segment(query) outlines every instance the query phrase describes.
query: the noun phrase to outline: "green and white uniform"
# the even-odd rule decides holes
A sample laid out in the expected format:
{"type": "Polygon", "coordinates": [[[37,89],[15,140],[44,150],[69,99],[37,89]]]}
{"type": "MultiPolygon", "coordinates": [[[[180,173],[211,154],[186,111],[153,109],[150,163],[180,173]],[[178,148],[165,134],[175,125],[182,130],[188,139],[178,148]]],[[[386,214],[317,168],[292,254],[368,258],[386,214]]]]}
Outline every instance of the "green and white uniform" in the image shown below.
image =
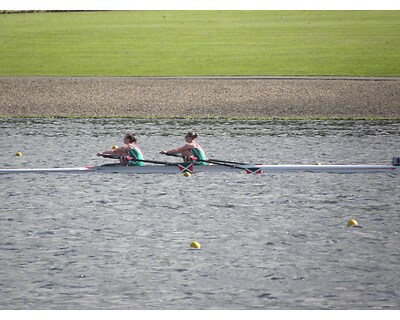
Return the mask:
{"type": "Polygon", "coordinates": [[[138,146],[131,144],[130,143],[131,150],[128,151],[129,156],[133,158],[133,160],[130,160],[128,164],[130,166],[143,166],[145,162],[139,161],[136,160],[145,160],[142,152],[138,146]]]}
{"type": "Polygon", "coordinates": [[[197,142],[192,142],[194,143],[196,147],[192,149],[191,150],[192,153],[195,158],[196,156],[197,160],[196,159],[195,164],[200,165],[207,165],[207,163],[200,160],[207,160],[207,158],[203,149],[197,142]]]}

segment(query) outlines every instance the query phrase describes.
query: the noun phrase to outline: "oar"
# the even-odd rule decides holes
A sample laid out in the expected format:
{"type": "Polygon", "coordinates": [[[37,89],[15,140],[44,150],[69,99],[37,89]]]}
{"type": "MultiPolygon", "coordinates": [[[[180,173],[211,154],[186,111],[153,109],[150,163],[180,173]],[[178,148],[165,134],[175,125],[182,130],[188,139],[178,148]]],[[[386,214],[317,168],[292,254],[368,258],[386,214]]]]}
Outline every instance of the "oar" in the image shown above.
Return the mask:
{"type": "Polygon", "coordinates": [[[130,161],[134,160],[135,161],[145,162],[147,163],[160,164],[177,166],[179,165],[178,163],[174,163],[162,161],[151,160],[147,160],[135,159],[129,156],[125,157],[126,156],[122,156],[103,154],[101,154],[99,155],[105,158],[118,159],[126,159],[130,161]]]}
{"type": "MultiPolygon", "coordinates": [[[[219,164],[220,163],[234,164],[241,165],[251,165],[247,163],[237,162],[223,160],[213,159],[207,159],[207,161],[205,160],[198,160],[201,161],[212,163],[214,163],[214,162],[219,164]]],[[[170,156],[177,157],[181,158],[181,155],[175,154],[166,154],[164,155],[170,156]]]]}
{"type": "MultiPolygon", "coordinates": [[[[246,165],[248,164],[227,161],[223,162],[217,162],[219,161],[214,159],[203,160],[199,159],[199,162],[200,161],[228,167],[232,167],[230,168],[245,170],[247,174],[248,173],[262,173],[261,169],[256,167],[252,168],[253,167],[243,167],[240,165],[246,165]]],[[[166,154],[164,155],[171,156],[180,157],[179,155],[175,154],[166,154]]],[[[198,159],[192,155],[191,160],[195,161],[198,160],[198,159]]]]}
{"type": "Polygon", "coordinates": [[[193,166],[193,164],[188,164],[174,163],[161,161],[149,160],[144,160],[133,158],[129,156],[119,156],[115,155],[99,154],[101,156],[105,158],[119,159],[134,160],[148,163],[161,164],[169,166],[174,166],[178,167],[179,171],[184,173],[187,172],[194,173],[193,166]]]}

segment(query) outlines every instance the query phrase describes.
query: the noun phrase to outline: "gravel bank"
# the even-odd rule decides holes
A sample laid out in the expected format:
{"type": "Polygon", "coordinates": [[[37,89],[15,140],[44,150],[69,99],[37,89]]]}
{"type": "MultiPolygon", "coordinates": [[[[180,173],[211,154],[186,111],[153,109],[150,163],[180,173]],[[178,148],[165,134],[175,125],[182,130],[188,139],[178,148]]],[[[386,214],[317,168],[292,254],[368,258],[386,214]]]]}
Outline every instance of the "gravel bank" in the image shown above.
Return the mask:
{"type": "Polygon", "coordinates": [[[91,117],[220,117],[245,118],[391,118],[400,119],[400,78],[388,79],[375,79],[285,78],[151,78],[126,77],[0,77],[0,116],[7,117],[29,116],[33,117],[50,116],[68,117],[72,116],[91,117]]]}

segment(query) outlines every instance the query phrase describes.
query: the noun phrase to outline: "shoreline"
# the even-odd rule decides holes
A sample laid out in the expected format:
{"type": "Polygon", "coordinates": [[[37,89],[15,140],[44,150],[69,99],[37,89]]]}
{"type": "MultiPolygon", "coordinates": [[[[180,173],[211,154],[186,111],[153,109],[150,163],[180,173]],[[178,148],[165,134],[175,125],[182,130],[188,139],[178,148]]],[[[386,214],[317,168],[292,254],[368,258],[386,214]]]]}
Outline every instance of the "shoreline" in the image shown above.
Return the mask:
{"type": "Polygon", "coordinates": [[[400,119],[400,78],[330,77],[260,77],[256,76],[242,77],[58,77],[36,77],[0,77],[0,117],[56,117],[107,118],[111,117],[146,118],[222,118],[245,119],[400,119]]]}

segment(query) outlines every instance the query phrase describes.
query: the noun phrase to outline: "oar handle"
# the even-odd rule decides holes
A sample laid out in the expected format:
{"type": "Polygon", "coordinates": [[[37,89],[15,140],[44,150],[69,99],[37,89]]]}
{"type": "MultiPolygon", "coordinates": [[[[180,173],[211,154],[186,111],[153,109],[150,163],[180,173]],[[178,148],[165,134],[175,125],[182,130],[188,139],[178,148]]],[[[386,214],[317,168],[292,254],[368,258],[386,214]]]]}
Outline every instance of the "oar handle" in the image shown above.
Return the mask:
{"type": "Polygon", "coordinates": [[[105,154],[98,154],[96,155],[101,156],[105,158],[118,159],[125,159],[129,160],[131,159],[128,159],[132,157],[122,156],[113,155],[105,154]]]}
{"type": "Polygon", "coordinates": [[[172,154],[161,152],[160,153],[167,156],[182,158],[182,155],[176,154],[172,154]]]}

